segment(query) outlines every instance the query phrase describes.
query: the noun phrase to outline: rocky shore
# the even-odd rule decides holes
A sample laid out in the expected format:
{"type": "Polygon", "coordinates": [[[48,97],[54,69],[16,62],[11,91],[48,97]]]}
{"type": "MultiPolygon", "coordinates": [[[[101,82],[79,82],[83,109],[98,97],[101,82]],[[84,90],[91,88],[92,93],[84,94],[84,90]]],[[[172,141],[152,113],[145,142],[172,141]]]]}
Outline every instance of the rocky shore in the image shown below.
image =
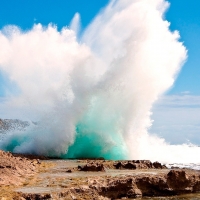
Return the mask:
{"type": "Polygon", "coordinates": [[[38,169],[38,167],[40,163],[39,159],[28,159],[28,158],[12,154],[8,152],[5,152],[0,150],[0,186],[4,185],[11,185],[18,186],[23,184],[26,179],[32,176],[37,173],[38,169]]]}
{"type": "Polygon", "coordinates": [[[157,162],[153,163],[147,160],[116,161],[100,160],[43,160],[33,156],[15,155],[1,151],[0,152],[0,199],[69,199],[118,199],[161,196],[170,196],[191,193],[195,193],[200,191],[200,172],[196,170],[184,169],[167,169],[167,167],[157,162]]]}

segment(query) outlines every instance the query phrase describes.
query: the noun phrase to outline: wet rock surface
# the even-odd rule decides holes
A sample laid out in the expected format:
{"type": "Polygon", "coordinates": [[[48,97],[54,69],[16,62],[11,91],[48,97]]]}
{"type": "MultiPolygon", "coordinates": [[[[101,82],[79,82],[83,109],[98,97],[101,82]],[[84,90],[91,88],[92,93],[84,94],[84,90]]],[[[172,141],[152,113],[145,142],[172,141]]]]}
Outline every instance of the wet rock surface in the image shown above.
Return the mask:
{"type": "Polygon", "coordinates": [[[114,199],[131,198],[135,198],[145,196],[153,197],[154,196],[168,196],[187,193],[191,192],[195,192],[199,191],[199,176],[193,172],[185,172],[188,178],[186,183],[182,184],[184,180],[180,179],[181,186],[177,183],[178,185],[171,184],[171,179],[175,174],[179,174],[182,178],[183,171],[173,172],[171,171],[167,173],[158,173],[157,175],[149,174],[145,174],[136,175],[136,174],[124,176],[115,176],[117,177],[109,176],[99,176],[89,177],[82,179],[72,179],[70,184],[63,181],[62,183],[58,181],[57,184],[60,184],[61,188],[63,188],[58,191],[54,191],[44,194],[33,193],[25,192],[21,194],[25,199],[57,199],[61,198],[66,199],[114,199]]]}
{"type": "Polygon", "coordinates": [[[5,188],[5,183],[0,182],[1,183],[0,192],[0,198],[8,197],[8,193],[12,194],[12,198],[6,198],[9,199],[87,199],[113,199],[134,198],[161,196],[170,196],[188,193],[200,192],[200,172],[195,170],[184,169],[166,169],[166,167],[157,162],[152,164],[150,161],[118,161],[96,160],[40,160],[17,157],[1,151],[1,158],[9,158],[9,159],[2,161],[0,170],[6,171],[12,169],[12,173],[9,174],[18,174],[10,178],[16,181],[7,183],[13,184],[13,188],[5,188]],[[38,171],[37,166],[43,164],[45,163],[47,167],[42,171],[38,171]],[[18,185],[15,178],[21,179],[21,183],[24,183],[23,187],[18,185]],[[6,160],[14,160],[14,163],[10,163],[6,160]],[[20,158],[24,162],[22,164],[20,158]]]}
{"type": "Polygon", "coordinates": [[[161,164],[162,163],[156,162],[152,163],[151,161],[147,160],[133,160],[129,161],[118,161],[114,163],[114,167],[117,169],[167,169],[167,167],[166,166],[161,164]]]}
{"type": "Polygon", "coordinates": [[[83,171],[91,171],[95,172],[96,170],[96,172],[101,171],[105,171],[104,165],[101,163],[92,162],[85,165],[81,166],[79,164],[78,169],[78,170],[83,171]]]}
{"type": "Polygon", "coordinates": [[[129,170],[144,169],[167,169],[167,167],[158,162],[152,162],[148,160],[124,160],[118,161],[104,160],[100,159],[102,160],[82,160],[81,162],[87,163],[83,166],[79,166],[78,170],[85,171],[103,171],[106,169],[120,169],[124,170],[125,169],[129,170]]]}

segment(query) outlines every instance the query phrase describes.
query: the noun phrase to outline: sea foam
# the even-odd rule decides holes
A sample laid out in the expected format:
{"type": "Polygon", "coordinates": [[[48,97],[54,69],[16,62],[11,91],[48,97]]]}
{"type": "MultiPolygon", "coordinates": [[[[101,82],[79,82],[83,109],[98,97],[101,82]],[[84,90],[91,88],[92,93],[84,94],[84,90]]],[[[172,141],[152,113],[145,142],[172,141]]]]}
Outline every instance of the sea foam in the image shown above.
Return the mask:
{"type": "Polygon", "coordinates": [[[151,118],[151,109],[156,100],[173,85],[176,76],[184,63],[187,56],[187,50],[179,40],[179,35],[177,31],[171,32],[169,28],[170,23],[165,19],[164,14],[169,5],[165,0],[113,0],[100,12],[77,39],[80,15],[76,13],[70,27],[64,27],[59,32],[56,26],[51,24],[46,27],[36,23],[31,30],[24,31],[14,26],[8,26],[0,31],[0,70],[6,81],[5,98],[0,102],[1,116],[5,118],[28,120],[36,123],[23,131],[12,131],[0,142],[0,148],[6,150],[19,153],[28,153],[66,158],[95,157],[103,157],[107,159],[148,159],[166,162],[175,162],[194,161],[194,157],[188,156],[192,153],[200,151],[198,147],[190,148],[186,145],[173,146],[168,144],[162,139],[149,134],[148,130],[152,123],[151,118]]]}

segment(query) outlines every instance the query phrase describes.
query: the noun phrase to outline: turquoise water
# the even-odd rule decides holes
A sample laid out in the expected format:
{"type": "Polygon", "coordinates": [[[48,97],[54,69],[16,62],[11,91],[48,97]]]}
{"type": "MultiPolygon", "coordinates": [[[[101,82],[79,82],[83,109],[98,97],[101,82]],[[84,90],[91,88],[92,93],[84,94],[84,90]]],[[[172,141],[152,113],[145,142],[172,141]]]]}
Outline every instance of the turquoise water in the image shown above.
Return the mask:
{"type": "Polygon", "coordinates": [[[64,155],[63,158],[98,158],[102,157],[106,159],[118,160],[119,159],[126,159],[127,157],[127,151],[125,146],[123,142],[123,138],[119,136],[121,135],[117,133],[116,135],[117,131],[109,129],[108,130],[104,130],[104,133],[101,128],[100,130],[102,130],[98,132],[95,130],[99,130],[94,126],[94,123],[91,123],[91,125],[81,124],[81,123],[76,126],[76,135],[74,143],[68,148],[67,154],[64,155]]]}
{"type": "Polygon", "coordinates": [[[44,132],[39,129],[36,129],[36,127],[33,127],[24,132],[14,132],[7,136],[7,138],[3,141],[1,141],[0,148],[3,150],[12,152],[17,153],[21,153],[36,154],[43,155],[51,157],[65,158],[98,158],[102,157],[106,159],[118,160],[121,159],[127,159],[127,150],[121,134],[116,128],[113,123],[108,125],[108,123],[101,127],[102,122],[98,124],[94,119],[90,121],[87,117],[76,125],[74,139],[73,143],[69,145],[67,141],[63,142],[62,137],[66,134],[61,135],[60,142],[59,139],[56,146],[56,138],[52,137],[49,137],[48,132],[44,132]],[[63,151],[59,152],[57,150],[60,144],[64,145],[65,154],[63,151]],[[41,136],[43,133],[43,139],[41,136]]]}
{"type": "Polygon", "coordinates": [[[0,148],[6,151],[10,151],[16,153],[25,153],[49,156],[49,157],[68,158],[98,158],[102,157],[106,159],[119,160],[124,159],[128,159],[128,152],[124,138],[123,132],[125,119],[124,114],[125,110],[110,104],[105,106],[105,100],[108,96],[102,97],[92,97],[83,113],[74,120],[70,119],[60,119],[59,116],[52,121],[51,118],[40,122],[35,126],[29,127],[23,132],[15,130],[8,134],[8,135],[4,141],[0,141],[0,148]],[[67,122],[71,120],[72,124],[67,122]],[[71,129],[67,128],[71,126],[71,129]]]}

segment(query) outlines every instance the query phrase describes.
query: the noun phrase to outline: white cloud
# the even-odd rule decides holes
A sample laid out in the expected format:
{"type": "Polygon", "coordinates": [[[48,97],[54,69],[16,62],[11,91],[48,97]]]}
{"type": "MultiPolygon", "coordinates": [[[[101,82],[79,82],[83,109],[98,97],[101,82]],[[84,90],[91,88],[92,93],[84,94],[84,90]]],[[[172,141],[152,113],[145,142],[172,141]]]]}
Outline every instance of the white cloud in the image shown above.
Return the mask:
{"type": "Polygon", "coordinates": [[[180,93],[183,94],[187,95],[191,93],[190,91],[184,91],[180,93]]]}
{"type": "Polygon", "coordinates": [[[160,136],[164,137],[167,141],[173,143],[173,144],[178,143],[184,143],[189,141],[195,144],[200,144],[200,96],[186,95],[169,95],[162,98],[154,105],[152,118],[154,121],[153,125],[150,130],[150,132],[155,133],[160,136]]]}
{"type": "Polygon", "coordinates": [[[171,107],[175,106],[176,107],[184,106],[185,107],[190,107],[194,106],[199,107],[200,105],[200,96],[194,95],[185,94],[183,95],[171,95],[165,96],[160,98],[158,102],[156,102],[155,106],[158,107],[158,106],[161,107],[167,107],[165,106],[171,107]]]}

